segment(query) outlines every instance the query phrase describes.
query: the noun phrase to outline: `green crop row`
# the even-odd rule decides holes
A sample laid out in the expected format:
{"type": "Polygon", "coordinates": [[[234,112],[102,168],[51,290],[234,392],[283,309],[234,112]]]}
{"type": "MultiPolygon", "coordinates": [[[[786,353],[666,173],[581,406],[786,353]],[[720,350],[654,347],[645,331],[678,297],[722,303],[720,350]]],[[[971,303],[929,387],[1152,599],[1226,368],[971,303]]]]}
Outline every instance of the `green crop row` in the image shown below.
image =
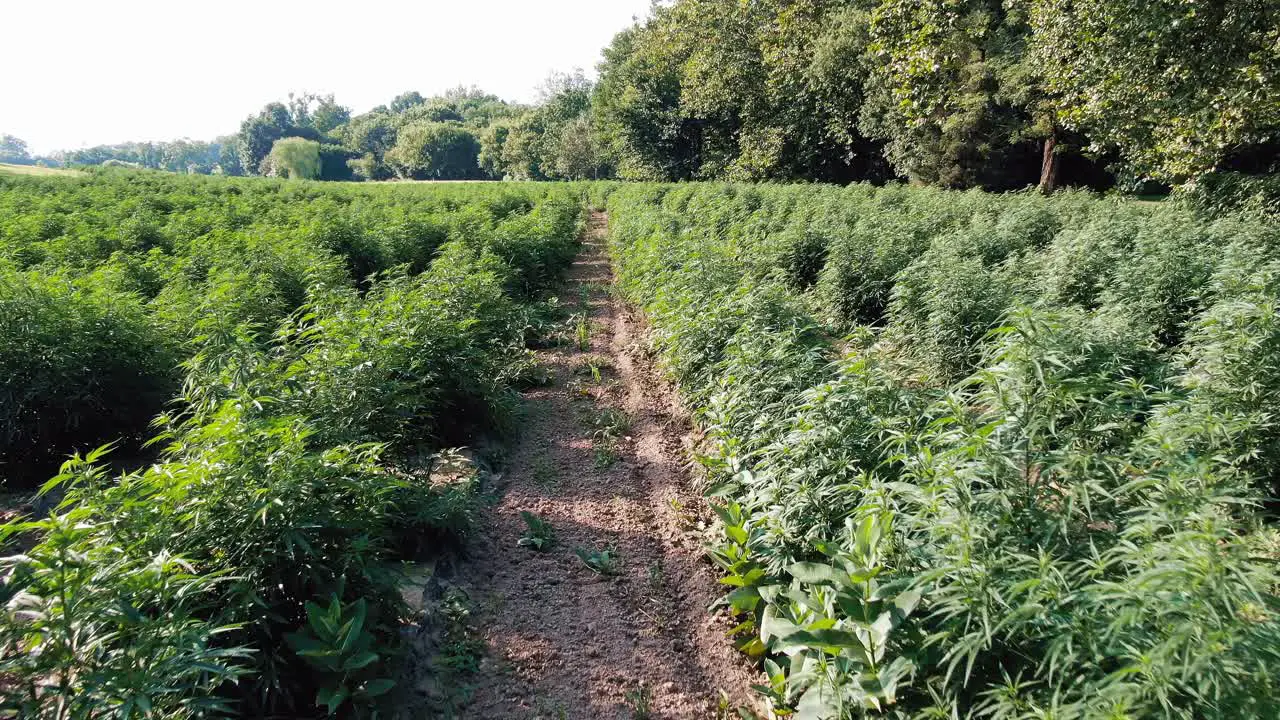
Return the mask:
{"type": "Polygon", "coordinates": [[[485,245],[513,268],[508,290],[524,294],[537,291],[565,260],[564,249],[549,248],[541,227],[577,210],[571,191],[544,186],[408,185],[387,188],[107,172],[83,179],[0,177],[0,376],[8,380],[0,386],[0,477],[27,482],[42,477],[73,449],[87,450],[110,438],[146,436],[146,424],[179,388],[184,374],[177,368],[216,328],[241,324],[268,338],[278,323],[307,303],[308,289],[319,284],[367,290],[372,276],[399,268],[412,275],[426,270],[445,243],[460,238],[485,245]],[[546,208],[533,209],[553,194],[560,198],[546,208]]]}
{"type": "Polygon", "coordinates": [[[1078,194],[1002,196],[907,187],[695,185],[625,185],[609,194],[610,243],[624,296],[647,312],[659,357],[706,436],[699,456],[725,532],[712,553],[730,590],[723,602],[742,618],[736,641],[767,668],[766,693],[778,713],[813,719],[886,715],[923,718],[1274,717],[1280,710],[1280,535],[1269,519],[1280,467],[1280,227],[1263,219],[1231,216],[1211,221],[1178,204],[1139,204],[1078,194]]]}
{"type": "Polygon", "coordinates": [[[405,608],[396,561],[430,557],[469,528],[477,500],[477,477],[468,458],[447,449],[502,428],[514,404],[513,386],[528,368],[527,335],[540,321],[539,299],[575,254],[583,213],[578,190],[561,186],[336,186],[108,172],[81,180],[0,179],[0,454],[27,460],[37,448],[60,454],[113,437],[150,434],[153,457],[143,468],[112,476],[100,450],[74,458],[43,490],[63,498],[47,519],[13,521],[0,528],[0,545],[23,550],[1,561],[0,716],[55,718],[156,716],[369,714],[390,694],[405,608]]]}

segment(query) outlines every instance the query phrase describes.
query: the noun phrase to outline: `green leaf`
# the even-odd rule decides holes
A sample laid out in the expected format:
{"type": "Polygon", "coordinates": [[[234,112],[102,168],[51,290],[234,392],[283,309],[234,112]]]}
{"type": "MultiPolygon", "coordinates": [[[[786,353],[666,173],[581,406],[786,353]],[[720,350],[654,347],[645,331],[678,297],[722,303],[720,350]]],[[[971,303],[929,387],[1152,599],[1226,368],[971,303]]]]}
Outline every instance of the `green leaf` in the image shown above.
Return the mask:
{"type": "Polygon", "coordinates": [[[362,694],[367,697],[378,697],[383,695],[390,691],[395,685],[394,681],[390,679],[376,679],[367,683],[362,690],[362,694]]]}
{"type": "Polygon", "coordinates": [[[329,611],[308,600],[305,605],[309,626],[322,639],[331,640],[336,637],[338,629],[336,625],[329,617],[329,611]]]}
{"type": "Polygon", "coordinates": [[[840,717],[840,705],[838,696],[826,681],[816,683],[808,688],[798,701],[795,710],[795,720],[834,720],[840,717]]]}
{"type": "Polygon", "coordinates": [[[801,644],[811,647],[828,649],[851,650],[856,658],[865,665],[871,665],[872,661],[862,641],[854,632],[832,628],[825,629],[801,630],[792,634],[786,638],[789,644],[801,644]]]}
{"type": "Polygon", "coordinates": [[[337,711],[348,698],[350,694],[349,690],[344,686],[340,686],[331,690],[321,689],[317,694],[316,704],[325,707],[329,714],[332,715],[337,711]]]}
{"type": "Polygon", "coordinates": [[[894,598],[894,604],[903,617],[909,616],[915,609],[922,597],[920,592],[914,590],[901,593],[894,598]]]}
{"type": "Polygon", "coordinates": [[[313,637],[305,633],[286,633],[284,637],[288,645],[296,651],[311,651],[324,647],[321,643],[313,637]]]}
{"type": "Polygon", "coordinates": [[[786,571],[802,583],[811,584],[819,584],[842,585],[845,581],[843,573],[829,565],[810,562],[801,562],[790,565],[786,571]]]}
{"type": "Polygon", "coordinates": [[[341,668],[344,671],[349,672],[359,670],[377,661],[379,657],[376,653],[369,651],[365,651],[350,658],[343,662],[341,668]]]}
{"type": "Polygon", "coordinates": [[[754,610],[760,601],[760,596],[757,590],[751,587],[745,587],[734,590],[726,596],[726,601],[734,612],[738,613],[743,612],[749,612],[754,610]]]}
{"type": "Polygon", "coordinates": [[[347,623],[344,627],[345,633],[341,648],[343,652],[351,651],[363,631],[363,627],[367,614],[367,604],[364,598],[359,598],[353,605],[354,613],[347,623]]]}
{"type": "Polygon", "coordinates": [[[800,631],[800,627],[789,620],[778,616],[776,606],[768,605],[761,618],[760,629],[761,638],[768,642],[774,639],[785,640],[795,633],[800,631]]]}
{"type": "Polygon", "coordinates": [[[742,528],[738,526],[732,526],[726,525],[724,529],[727,536],[734,542],[740,545],[746,544],[748,537],[748,533],[742,528]]]}

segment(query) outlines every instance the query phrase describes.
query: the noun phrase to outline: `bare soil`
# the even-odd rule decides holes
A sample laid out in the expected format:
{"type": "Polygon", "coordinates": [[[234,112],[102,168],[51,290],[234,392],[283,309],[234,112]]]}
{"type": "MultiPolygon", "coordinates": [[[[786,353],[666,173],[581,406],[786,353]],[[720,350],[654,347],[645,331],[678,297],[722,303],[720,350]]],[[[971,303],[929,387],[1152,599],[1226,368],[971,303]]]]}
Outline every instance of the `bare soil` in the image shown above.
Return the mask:
{"type": "Polygon", "coordinates": [[[727,641],[730,619],[707,609],[724,591],[703,552],[708,515],[705,502],[691,486],[685,461],[692,431],[669,387],[659,378],[644,351],[642,322],[611,294],[612,271],[605,250],[605,217],[593,214],[582,251],[570,271],[563,297],[571,309],[585,290],[591,325],[589,351],[572,342],[539,352],[550,383],[526,392],[527,418],[502,478],[501,496],[487,511],[449,582],[466,593],[484,649],[478,670],[456,679],[466,686],[449,689],[463,697],[456,716],[466,718],[690,718],[738,717],[736,707],[756,705],[749,685],[759,681],[756,670],[727,641]],[[517,544],[527,528],[520,511],[531,511],[553,525],[557,542],[544,553],[517,544]],[[574,550],[593,552],[611,548],[618,558],[617,575],[594,573],[574,550]],[[629,420],[613,440],[599,425],[618,425],[619,411],[629,420]]]}

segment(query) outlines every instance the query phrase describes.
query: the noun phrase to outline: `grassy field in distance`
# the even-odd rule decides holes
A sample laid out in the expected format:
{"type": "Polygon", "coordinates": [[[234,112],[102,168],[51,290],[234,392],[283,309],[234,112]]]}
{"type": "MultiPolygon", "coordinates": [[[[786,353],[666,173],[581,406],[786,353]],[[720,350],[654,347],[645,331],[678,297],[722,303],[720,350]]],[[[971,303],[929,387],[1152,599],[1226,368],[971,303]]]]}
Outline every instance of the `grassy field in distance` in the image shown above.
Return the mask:
{"type": "Polygon", "coordinates": [[[20,165],[4,163],[0,163],[0,174],[31,175],[58,175],[77,176],[85,174],[78,170],[44,167],[32,165],[20,165]]]}

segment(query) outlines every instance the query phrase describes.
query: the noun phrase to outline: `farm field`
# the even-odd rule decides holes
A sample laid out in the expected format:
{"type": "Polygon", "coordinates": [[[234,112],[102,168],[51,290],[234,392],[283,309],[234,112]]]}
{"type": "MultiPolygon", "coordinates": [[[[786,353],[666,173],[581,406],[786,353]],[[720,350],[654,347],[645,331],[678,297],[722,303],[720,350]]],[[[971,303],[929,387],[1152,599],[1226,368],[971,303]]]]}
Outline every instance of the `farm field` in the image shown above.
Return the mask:
{"type": "Polygon", "coordinates": [[[907,186],[692,183],[322,183],[107,170],[71,177],[0,176],[0,473],[10,490],[42,493],[3,528],[0,715],[18,717],[375,716],[520,718],[1273,717],[1280,708],[1280,535],[1273,521],[1280,434],[1272,409],[1280,399],[1280,226],[1259,214],[1209,214],[1184,202],[1139,203],[1082,192],[990,194],[907,186]]]}
{"type": "Polygon", "coordinates": [[[53,176],[56,175],[71,176],[82,175],[80,171],[61,168],[52,168],[33,165],[21,165],[6,163],[0,163],[0,174],[19,175],[53,176]]]}
{"type": "Polygon", "coordinates": [[[17,3],[6,11],[8,55],[42,59],[7,74],[0,104],[0,720],[418,720],[1274,720],[1280,717],[1280,0],[646,0],[361,4],[335,12],[268,2],[248,12],[196,1],[165,9],[127,0],[67,11],[60,3],[17,3]]]}
{"type": "Polygon", "coordinates": [[[480,456],[449,450],[499,433],[515,421],[516,389],[533,370],[525,340],[555,314],[544,295],[575,253],[584,215],[580,195],[568,186],[435,186],[350,188],[119,172],[84,178],[0,178],[0,451],[6,478],[19,485],[54,463],[42,492],[62,500],[49,516],[34,514],[3,526],[5,619],[0,625],[1,714],[24,717],[188,717],[207,713],[298,716],[370,706],[390,693],[407,609],[397,562],[431,559],[468,529],[481,498],[480,456]],[[106,465],[116,453],[130,456],[119,476],[106,465]],[[81,454],[57,471],[57,461],[74,450],[81,454]],[[103,458],[99,443],[117,445],[103,458]]]}

